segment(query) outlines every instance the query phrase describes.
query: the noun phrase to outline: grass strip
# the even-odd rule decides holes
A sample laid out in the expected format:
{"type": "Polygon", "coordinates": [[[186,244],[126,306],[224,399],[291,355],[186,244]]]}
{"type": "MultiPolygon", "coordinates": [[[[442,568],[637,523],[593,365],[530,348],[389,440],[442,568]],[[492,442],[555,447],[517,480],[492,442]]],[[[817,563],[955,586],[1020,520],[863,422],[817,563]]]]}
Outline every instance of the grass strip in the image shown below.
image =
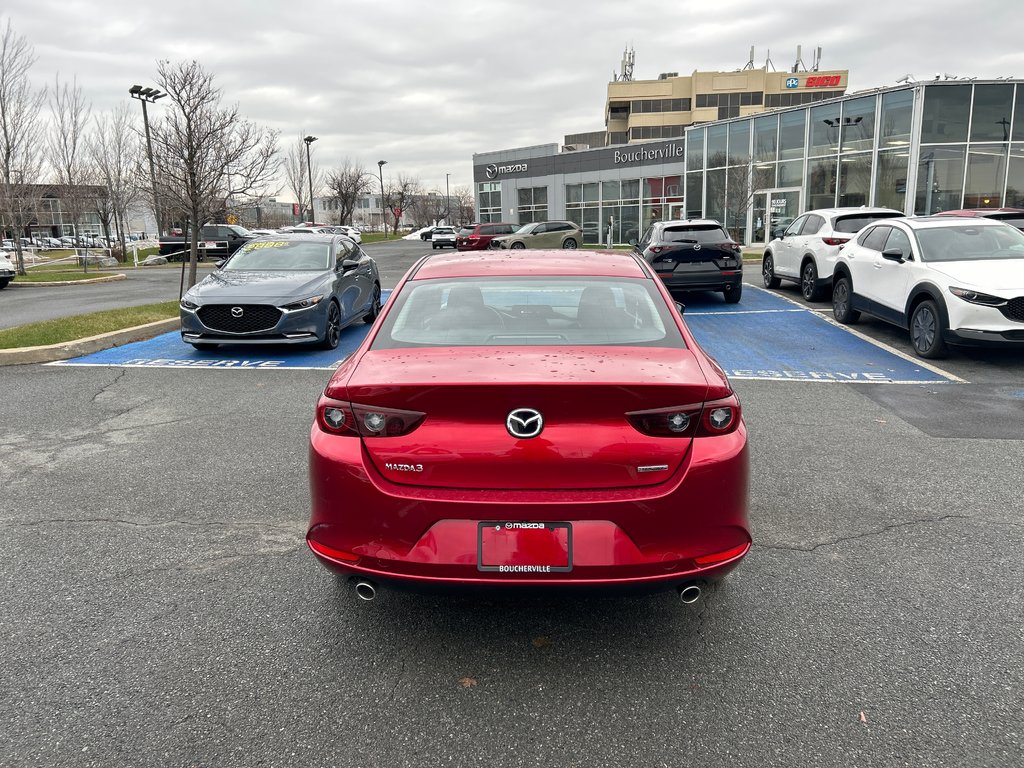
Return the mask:
{"type": "Polygon", "coordinates": [[[103,311],[51,320],[0,330],[0,349],[8,349],[59,344],[179,316],[178,301],[169,301],[158,303],[103,311]]]}
{"type": "Polygon", "coordinates": [[[42,283],[89,280],[101,277],[109,277],[113,272],[100,272],[96,267],[92,267],[88,273],[80,271],[67,271],[65,266],[65,270],[46,270],[42,271],[30,270],[27,275],[14,277],[15,282],[26,283],[42,283]]]}

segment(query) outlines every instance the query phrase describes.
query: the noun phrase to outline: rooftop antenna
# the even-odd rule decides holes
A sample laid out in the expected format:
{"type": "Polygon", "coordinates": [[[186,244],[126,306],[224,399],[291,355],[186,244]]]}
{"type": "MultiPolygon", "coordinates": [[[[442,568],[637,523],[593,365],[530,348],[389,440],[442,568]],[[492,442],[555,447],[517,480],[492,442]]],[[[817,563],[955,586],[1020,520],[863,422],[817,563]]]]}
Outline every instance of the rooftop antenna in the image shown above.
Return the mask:
{"type": "Polygon", "coordinates": [[[634,80],[633,75],[635,56],[635,50],[631,48],[626,48],[620,65],[622,73],[617,75],[613,73],[614,82],[626,82],[634,80]]]}
{"type": "Polygon", "coordinates": [[[765,65],[765,69],[767,72],[770,66],[772,72],[777,71],[770,57],[770,49],[768,49],[766,59],[765,65]]]}
{"type": "Polygon", "coordinates": [[[812,67],[812,71],[817,72],[819,71],[821,62],[822,54],[822,46],[817,46],[812,67]]]}
{"type": "Polygon", "coordinates": [[[796,60],[791,70],[792,73],[802,72],[800,71],[806,72],[807,70],[806,64],[802,61],[802,46],[798,44],[797,51],[796,60]]]}
{"type": "Polygon", "coordinates": [[[751,45],[750,49],[749,60],[743,68],[743,70],[753,70],[755,67],[754,61],[755,53],[755,47],[751,45]]]}
{"type": "Polygon", "coordinates": [[[909,73],[896,80],[897,84],[909,83],[914,82],[914,75],[911,73],[909,73]]]}

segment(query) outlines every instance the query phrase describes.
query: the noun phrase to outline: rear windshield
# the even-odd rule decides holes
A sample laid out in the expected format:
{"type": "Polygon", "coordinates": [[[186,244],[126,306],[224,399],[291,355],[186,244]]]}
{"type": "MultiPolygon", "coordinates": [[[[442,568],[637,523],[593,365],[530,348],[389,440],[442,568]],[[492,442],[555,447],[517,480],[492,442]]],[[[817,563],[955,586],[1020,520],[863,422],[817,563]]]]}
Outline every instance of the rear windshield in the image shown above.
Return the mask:
{"type": "Polygon", "coordinates": [[[461,237],[467,237],[475,232],[475,227],[464,227],[460,229],[458,235],[461,237]]]}
{"type": "Polygon", "coordinates": [[[729,242],[730,238],[721,227],[714,225],[687,225],[685,226],[670,226],[665,228],[661,238],[661,242],[692,242],[704,244],[729,242]]]}
{"type": "Polygon", "coordinates": [[[389,313],[371,348],[376,349],[449,346],[553,346],[604,345],[682,348],[686,346],[663,298],[650,280],[564,276],[531,278],[520,277],[436,279],[409,282],[395,298],[395,306],[389,313]]]}
{"type": "Polygon", "coordinates": [[[330,243],[276,240],[268,239],[248,243],[237,251],[221,268],[226,271],[324,271],[330,268],[330,243]]]}
{"type": "Polygon", "coordinates": [[[974,261],[997,259],[1024,259],[1024,233],[1010,226],[976,226],[965,225],[953,227],[946,226],[918,230],[917,234],[923,262],[974,261]]]}
{"type": "Polygon", "coordinates": [[[433,230],[433,234],[454,234],[454,229],[447,227],[438,227],[433,230]]]}
{"type": "Polygon", "coordinates": [[[1011,215],[998,215],[990,216],[989,218],[1008,224],[1020,229],[1024,230],[1024,216],[1017,214],[1011,215]]]}
{"type": "Polygon", "coordinates": [[[834,220],[833,227],[834,232],[853,234],[859,231],[872,222],[883,219],[902,217],[903,214],[895,213],[887,213],[882,212],[870,214],[860,214],[838,217],[834,220]]]}

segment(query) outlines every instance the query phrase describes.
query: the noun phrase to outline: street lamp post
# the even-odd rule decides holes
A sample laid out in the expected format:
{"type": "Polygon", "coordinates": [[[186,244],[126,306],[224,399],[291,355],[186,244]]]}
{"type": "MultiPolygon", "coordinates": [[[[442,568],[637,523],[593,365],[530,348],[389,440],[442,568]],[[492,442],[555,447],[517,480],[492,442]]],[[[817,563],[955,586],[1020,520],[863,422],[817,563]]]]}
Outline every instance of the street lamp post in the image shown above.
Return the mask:
{"type": "Polygon", "coordinates": [[[451,226],[450,215],[450,204],[449,181],[450,173],[446,173],[446,198],[445,221],[447,225],[451,226]]]}
{"type": "Polygon", "coordinates": [[[303,140],[306,146],[307,162],[307,173],[309,181],[310,203],[310,220],[311,224],[315,224],[315,210],[313,196],[313,177],[312,173],[310,149],[311,144],[318,138],[308,134],[303,140]]]}
{"type": "Polygon", "coordinates": [[[386,236],[386,217],[384,211],[385,204],[384,195],[384,188],[382,174],[382,169],[383,165],[387,164],[387,160],[378,160],[377,163],[378,167],[381,192],[381,205],[382,225],[382,229],[386,236]]]}
{"type": "Polygon", "coordinates": [[[133,85],[129,91],[131,97],[138,100],[142,103],[145,135],[146,135],[148,160],[150,171],[153,195],[154,213],[156,219],[158,236],[162,235],[161,221],[152,145],[148,120],[147,103],[154,103],[168,94],[149,87],[144,88],[139,85],[133,85]]]}

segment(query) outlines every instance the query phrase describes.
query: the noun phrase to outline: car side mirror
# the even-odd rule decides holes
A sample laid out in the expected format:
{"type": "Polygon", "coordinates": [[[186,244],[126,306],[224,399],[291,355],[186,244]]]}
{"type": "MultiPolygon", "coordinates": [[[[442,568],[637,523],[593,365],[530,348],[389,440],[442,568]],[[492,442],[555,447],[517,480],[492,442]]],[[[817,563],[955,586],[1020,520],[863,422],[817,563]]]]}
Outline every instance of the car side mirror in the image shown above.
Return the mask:
{"type": "Polygon", "coordinates": [[[636,246],[638,242],[635,238],[630,238],[628,242],[632,246],[636,246]]]}
{"type": "Polygon", "coordinates": [[[890,248],[882,251],[881,255],[886,259],[892,261],[899,263],[904,263],[905,259],[902,250],[898,248],[890,248]]]}
{"type": "Polygon", "coordinates": [[[685,310],[685,306],[683,303],[679,302],[674,302],[676,308],[680,314],[680,315],[684,314],[685,310]]]}
{"type": "Polygon", "coordinates": [[[346,272],[350,270],[354,269],[360,266],[360,261],[353,259],[344,259],[341,263],[341,271],[346,272]]]}
{"type": "Polygon", "coordinates": [[[222,260],[220,260],[216,261],[214,265],[215,269],[221,269],[224,264],[226,261],[226,259],[222,260]]]}

